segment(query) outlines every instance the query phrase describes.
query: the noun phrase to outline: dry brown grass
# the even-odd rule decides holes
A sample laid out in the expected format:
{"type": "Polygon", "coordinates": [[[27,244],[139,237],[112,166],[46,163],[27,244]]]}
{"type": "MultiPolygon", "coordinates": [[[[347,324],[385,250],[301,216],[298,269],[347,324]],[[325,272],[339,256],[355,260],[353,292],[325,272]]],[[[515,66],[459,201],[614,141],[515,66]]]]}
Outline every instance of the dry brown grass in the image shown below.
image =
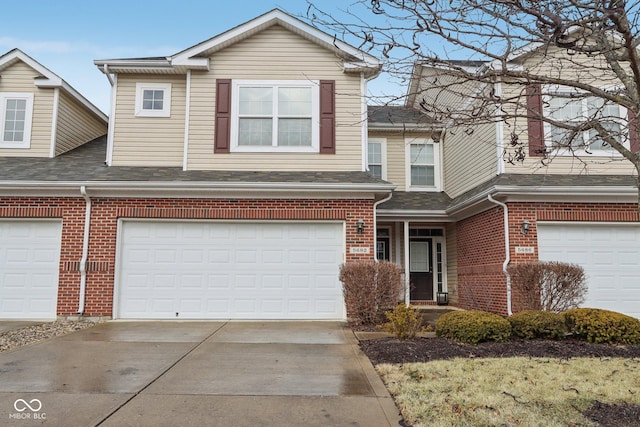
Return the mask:
{"type": "Polygon", "coordinates": [[[581,414],[595,400],[607,403],[622,403],[640,404],[640,359],[606,358],[601,359],[581,358],[566,360],[542,358],[501,358],[497,359],[459,359],[398,365],[382,364],[376,367],[409,425],[421,426],[596,426],[581,414]]]}

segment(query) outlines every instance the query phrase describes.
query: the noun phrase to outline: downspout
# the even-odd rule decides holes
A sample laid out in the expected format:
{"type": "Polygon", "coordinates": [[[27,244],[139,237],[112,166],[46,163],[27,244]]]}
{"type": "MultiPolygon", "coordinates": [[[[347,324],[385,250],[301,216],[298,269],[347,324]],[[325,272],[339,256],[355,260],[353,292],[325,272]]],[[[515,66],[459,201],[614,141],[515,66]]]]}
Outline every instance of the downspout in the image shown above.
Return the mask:
{"type": "Polygon", "coordinates": [[[107,78],[109,82],[112,87],[114,86],[114,82],[109,72],[109,69],[108,64],[104,64],[103,67],[103,71],[107,78]]]}
{"type": "Polygon", "coordinates": [[[376,248],[377,242],[377,207],[378,205],[387,201],[391,199],[394,193],[390,193],[389,196],[374,203],[373,208],[373,230],[374,252],[374,258],[376,262],[379,261],[377,257],[377,252],[376,248]]]}
{"type": "Polygon", "coordinates": [[[80,315],[84,314],[85,306],[86,280],[86,266],[88,257],[89,239],[91,212],[91,200],[86,191],[86,187],[84,185],[80,187],[80,191],[86,203],[84,229],[82,253],[82,259],[81,257],[79,268],[81,276],[80,283],[80,289],[78,305],[78,314],[80,315]]]}
{"type": "Polygon", "coordinates": [[[510,250],[509,227],[509,219],[508,208],[506,204],[495,200],[490,194],[487,196],[489,201],[502,207],[504,212],[504,221],[505,243],[505,260],[503,263],[503,271],[506,277],[507,297],[507,312],[510,317],[512,314],[512,299],[511,278],[507,268],[510,262],[510,250]]]}

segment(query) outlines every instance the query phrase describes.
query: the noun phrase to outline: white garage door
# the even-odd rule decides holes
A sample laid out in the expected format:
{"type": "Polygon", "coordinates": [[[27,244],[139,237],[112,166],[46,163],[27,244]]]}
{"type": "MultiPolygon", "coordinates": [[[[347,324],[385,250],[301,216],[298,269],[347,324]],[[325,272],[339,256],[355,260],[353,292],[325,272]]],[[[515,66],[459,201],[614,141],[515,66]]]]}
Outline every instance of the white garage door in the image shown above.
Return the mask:
{"type": "Polygon", "coordinates": [[[339,265],[343,262],[344,232],[342,223],[258,223],[143,221],[124,220],[120,223],[118,266],[118,304],[114,316],[120,318],[176,319],[345,319],[345,312],[341,287],[338,277],[339,265]]]}
{"type": "Polygon", "coordinates": [[[539,260],[568,262],[582,265],[588,277],[588,294],[584,306],[616,311],[640,318],[640,225],[583,224],[538,224],[539,260]]]}
{"type": "Polygon", "coordinates": [[[60,249],[61,241],[61,221],[41,221],[1,220],[0,225],[0,319],[55,319],[56,313],[60,249]]]}

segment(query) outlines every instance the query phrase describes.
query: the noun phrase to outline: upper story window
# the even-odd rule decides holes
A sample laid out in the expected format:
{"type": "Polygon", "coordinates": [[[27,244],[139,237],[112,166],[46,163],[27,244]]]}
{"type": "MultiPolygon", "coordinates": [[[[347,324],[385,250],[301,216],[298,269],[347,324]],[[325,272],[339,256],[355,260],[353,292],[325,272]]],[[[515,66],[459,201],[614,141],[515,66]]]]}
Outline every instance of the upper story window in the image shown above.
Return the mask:
{"type": "Polygon", "coordinates": [[[239,152],[273,151],[282,152],[319,152],[319,91],[317,82],[303,81],[257,81],[233,80],[233,87],[231,137],[231,150],[239,152]]]}
{"type": "Polygon", "coordinates": [[[31,137],[31,123],[33,112],[33,93],[13,93],[5,92],[0,94],[0,148],[29,148],[31,137]]]}
{"type": "Polygon", "coordinates": [[[136,83],[136,101],[135,115],[145,117],[170,117],[171,93],[171,83],[136,83]]]}
{"type": "MultiPolygon", "coordinates": [[[[604,99],[592,96],[584,96],[576,97],[575,91],[565,90],[560,88],[549,92],[543,97],[544,105],[544,114],[552,120],[566,123],[572,126],[578,126],[583,122],[592,119],[598,119],[605,129],[620,143],[627,144],[628,136],[625,123],[627,112],[625,108],[613,103],[605,102],[604,99]]],[[[617,152],[599,136],[595,129],[578,132],[572,136],[571,130],[555,126],[549,123],[545,123],[545,135],[546,145],[552,148],[559,149],[559,154],[576,152],[609,155],[617,152]]]]}
{"type": "Polygon", "coordinates": [[[382,138],[369,138],[368,141],[367,164],[369,173],[373,176],[380,179],[386,179],[386,139],[382,138]]]}
{"type": "Polygon", "coordinates": [[[440,166],[439,161],[440,157],[439,150],[439,146],[430,139],[421,139],[407,138],[405,141],[406,151],[407,179],[407,190],[412,191],[440,191],[440,166]]]}

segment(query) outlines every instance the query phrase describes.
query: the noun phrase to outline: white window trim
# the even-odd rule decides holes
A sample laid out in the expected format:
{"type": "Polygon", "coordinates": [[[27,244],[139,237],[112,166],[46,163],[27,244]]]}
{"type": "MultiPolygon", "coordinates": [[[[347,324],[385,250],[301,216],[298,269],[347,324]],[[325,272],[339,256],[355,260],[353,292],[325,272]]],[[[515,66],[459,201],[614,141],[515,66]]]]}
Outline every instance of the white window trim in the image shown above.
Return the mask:
{"type": "MultiPolygon", "coordinates": [[[[622,155],[617,151],[613,149],[609,150],[593,149],[588,151],[583,148],[572,150],[565,148],[561,148],[555,147],[550,137],[552,129],[552,124],[543,121],[544,133],[544,139],[545,147],[553,151],[556,155],[563,156],[587,156],[612,157],[621,157],[622,155]]],[[[580,93],[579,90],[573,87],[561,85],[544,85],[542,89],[543,97],[543,114],[546,118],[549,113],[547,105],[550,105],[550,99],[558,94],[563,94],[580,93]]],[[[627,109],[619,104],[620,121],[624,126],[627,122],[627,109]]],[[[627,148],[631,147],[628,132],[623,137],[623,145],[627,148]]],[[[583,141],[588,141],[589,137],[589,130],[582,133],[583,141]]],[[[616,87],[600,87],[604,90],[612,90],[616,87]]],[[[586,103],[586,98],[581,101],[586,103]]]]}
{"type": "MultiPolygon", "coordinates": [[[[319,153],[319,148],[320,132],[319,127],[320,117],[320,100],[319,81],[303,80],[232,80],[231,130],[230,135],[231,140],[230,149],[231,152],[279,152],[277,153],[290,152],[319,153]],[[312,88],[312,141],[311,146],[279,146],[275,145],[269,146],[241,146],[238,144],[239,132],[239,93],[241,87],[266,87],[264,86],[277,87],[308,87],[312,88]]],[[[274,125],[273,130],[273,144],[277,144],[277,129],[274,125]]]]}
{"type": "Polygon", "coordinates": [[[171,103],[171,83],[136,83],[135,116],[142,117],[170,117],[171,103]],[[143,109],[143,94],[145,90],[164,91],[163,102],[163,110],[153,110],[143,109]]]}
{"type": "Polygon", "coordinates": [[[406,191],[441,191],[441,185],[442,181],[441,174],[442,169],[441,166],[441,161],[440,144],[436,144],[431,138],[405,138],[405,169],[406,191]],[[434,144],[434,186],[419,186],[411,184],[411,144],[434,144]]]}
{"type": "Polygon", "coordinates": [[[369,170],[368,157],[368,143],[379,143],[381,147],[381,175],[382,175],[381,179],[386,180],[387,178],[387,138],[368,138],[367,143],[367,151],[366,155],[367,165],[367,171],[369,170]]]}
{"type": "Polygon", "coordinates": [[[32,93],[8,92],[0,92],[0,148],[13,148],[26,149],[30,148],[31,138],[34,94],[32,93]],[[6,104],[8,99],[22,99],[26,100],[26,107],[23,140],[19,142],[11,141],[4,141],[4,131],[6,115],[6,104]]]}

